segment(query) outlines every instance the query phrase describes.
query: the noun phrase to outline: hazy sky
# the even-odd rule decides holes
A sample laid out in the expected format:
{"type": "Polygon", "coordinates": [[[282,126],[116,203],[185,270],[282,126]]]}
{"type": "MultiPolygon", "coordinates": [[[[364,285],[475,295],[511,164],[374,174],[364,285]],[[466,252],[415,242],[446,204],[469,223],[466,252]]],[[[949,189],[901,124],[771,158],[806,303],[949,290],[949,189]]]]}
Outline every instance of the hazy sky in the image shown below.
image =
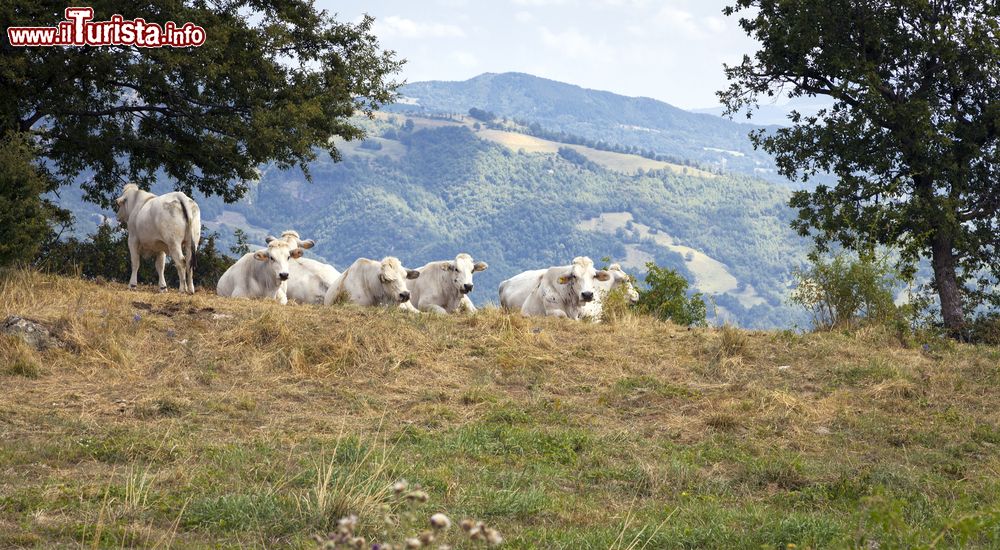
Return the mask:
{"type": "Polygon", "coordinates": [[[408,61],[402,75],[409,81],[432,80],[463,80],[485,72],[517,71],[632,96],[648,96],[684,108],[712,107],[718,103],[714,93],[726,85],[721,63],[738,61],[744,53],[755,51],[755,44],[738,29],[736,19],[721,15],[726,0],[317,0],[318,5],[345,20],[353,20],[365,12],[377,18],[376,31],[384,47],[395,50],[408,61]]]}

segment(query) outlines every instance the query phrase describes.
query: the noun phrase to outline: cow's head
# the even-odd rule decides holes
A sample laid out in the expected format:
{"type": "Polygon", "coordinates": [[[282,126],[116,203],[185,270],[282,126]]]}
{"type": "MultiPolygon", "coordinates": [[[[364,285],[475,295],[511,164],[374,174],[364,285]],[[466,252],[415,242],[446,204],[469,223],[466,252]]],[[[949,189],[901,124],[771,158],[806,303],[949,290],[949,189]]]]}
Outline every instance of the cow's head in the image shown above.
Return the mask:
{"type": "Polygon", "coordinates": [[[126,224],[133,205],[135,201],[135,196],[139,191],[139,187],[134,184],[128,184],[123,188],[122,195],[115,200],[117,220],[122,224],[126,224]]]}
{"type": "Polygon", "coordinates": [[[267,249],[258,250],[254,253],[254,257],[257,261],[266,262],[268,267],[272,272],[275,280],[279,283],[288,279],[289,273],[289,259],[294,258],[300,258],[304,252],[302,248],[296,247],[292,247],[287,241],[279,239],[269,241],[267,249]]]}
{"type": "MultiPolygon", "coordinates": [[[[284,240],[290,244],[294,248],[298,248],[307,249],[311,248],[315,245],[315,241],[311,239],[307,240],[302,240],[299,234],[293,230],[286,230],[281,234],[280,239],[284,240]]],[[[269,244],[278,238],[268,235],[264,241],[269,244]]]]}
{"type": "Polygon", "coordinates": [[[454,261],[446,262],[443,263],[441,269],[447,272],[447,276],[457,291],[463,294],[469,294],[473,289],[473,273],[486,270],[489,266],[484,262],[473,262],[472,257],[468,254],[462,253],[457,255],[454,261]]]}
{"type": "Polygon", "coordinates": [[[573,261],[568,270],[558,277],[558,283],[568,286],[571,292],[573,292],[580,301],[585,302],[593,301],[595,297],[595,280],[604,281],[610,280],[611,276],[607,271],[594,269],[593,261],[588,257],[576,257],[573,261]]]}
{"type": "Polygon", "coordinates": [[[380,262],[379,271],[379,281],[383,288],[385,295],[390,297],[399,303],[403,303],[408,301],[410,297],[410,293],[406,283],[407,279],[415,279],[419,277],[420,273],[415,270],[405,269],[398,258],[392,257],[386,257],[380,262]]]}
{"type": "Polygon", "coordinates": [[[624,288],[624,293],[632,304],[638,303],[639,297],[638,292],[632,283],[632,278],[623,270],[619,264],[615,263],[608,267],[607,272],[612,276],[612,282],[611,289],[613,290],[620,287],[624,288]]]}

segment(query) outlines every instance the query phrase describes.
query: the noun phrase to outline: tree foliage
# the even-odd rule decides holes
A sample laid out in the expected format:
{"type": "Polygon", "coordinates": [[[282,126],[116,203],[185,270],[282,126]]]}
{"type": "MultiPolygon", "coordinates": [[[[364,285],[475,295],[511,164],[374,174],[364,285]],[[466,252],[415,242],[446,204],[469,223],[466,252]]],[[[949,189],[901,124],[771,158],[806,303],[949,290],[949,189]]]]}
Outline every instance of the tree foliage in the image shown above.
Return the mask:
{"type": "Polygon", "coordinates": [[[897,314],[893,291],[899,282],[885,261],[864,257],[852,258],[845,254],[837,254],[828,260],[817,256],[807,268],[794,270],[793,277],[796,285],[790,296],[791,301],[806,308],[812,315],[815,328],[828,329],[843,327],[849,328],[863,321],[886,322],[892,320],[897,314]]]}
{"type": "Polygon", "coordinates": [[[15,134],[11,132],[0,138],[0,265],[8,265],[19,260],[27,260],[33,257],[48,230],[48,222],[60,212],[49,202],[41,198],[41,194],[52,189],[50,183],[33,163],[33,151],[29,137],[23,133],[15,134]]]}
{"type": "MultiPolygon", "coordinates": [[[[349,119],[356,110],[369,113],[393,99],[398,84],[390,79],[401,65],[392,51],[383,51],[371,29],[373,19],[367,16],[357,23],[338,22],[306,0],[238,0],[211,4],[198,0],[153,0],[141,3],[94,0],[95,20],[104,20],[117,13],[154,22],[192,22],[205,28],[206,40],[202,47],[181,48],[95,47],[12,47],[5,41],[0,48],[0,135],[11,130],[32,132],[48,168],[61,183],[69,183],[85,171],[87,199],[108,206],[123,183],[131,181],[147,188],[161,173],[169,177],[180,191],[222,195],[228,202],[239,198],[257,176],[257,166],[269,161],[282,168],[297,166],[305,171],[318,145],[340,158],[329,137],[359,138],[363,132],[349,119]]],[[[54,25],[61,19],[66,2],[17,0],[0,4],[0,23],[22,26],[54,25]]]]}
{"type": "Polygon", "coordinates": [[[781,174],[793,178],[832,172],[840,181],[794,194],[790,204],[800,211],[794,226],[802,235],[812,235],[822,251],[832,241],[862,252],[880,244],[900,248],[902,270],[911,272],[919,257],[930,257],[946,326],[955,330],[963,325],[962,294],[966,282],[984,275],[1000,276],[998,254],[1000,196],[996,184],[1000,159],[1000,4],[990,0],[914,0],[903,2],[862,2],[851,0],[739,0],[724,13],[743,13],[740,26],[761,45],[759,51],[725,70],[732,84],[719,95],[731,114],[756,105],[761,96],[828,96],[834,103],[814,116],[791,115],[792,126],[771,132],[757,131],[752,137],[756,145],[775,155],[781,174]]]}
{"type": "Polygon", "coordinates": [[[658,266],[650,261],[646,266],[645,287],[639,290],[639,300],[636,307],[639,312],[652,315],[663,320],[670,320],[678,324],[686,326],[706,326],[706,306],[701,293],[688,294],[688,281],[674,270],[658,266]]]}

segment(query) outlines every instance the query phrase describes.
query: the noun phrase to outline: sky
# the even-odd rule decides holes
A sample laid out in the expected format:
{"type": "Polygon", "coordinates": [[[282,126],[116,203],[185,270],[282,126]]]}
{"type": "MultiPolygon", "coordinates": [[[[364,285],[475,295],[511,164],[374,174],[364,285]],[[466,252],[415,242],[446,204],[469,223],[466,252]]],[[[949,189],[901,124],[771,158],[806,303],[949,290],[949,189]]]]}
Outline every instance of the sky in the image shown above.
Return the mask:
{"type": "Polygon", "coordinates": [[[395,50],[406,62],[401,76],[409,82],[428,80],[464,80],[485,72],[520,72],[625,95],[651,97],[685,109],[706,108],[719,105],[715,93],[726,86],[721,64],[738,62],[743,56],[756,50],[756,44],[738,28],[736,17],[727,18],[721,13],[728,0],[317,0],[317,5],[344,21],[355,21],[365,12],[376,18],[375,32],[384,48],[395,50]]]}

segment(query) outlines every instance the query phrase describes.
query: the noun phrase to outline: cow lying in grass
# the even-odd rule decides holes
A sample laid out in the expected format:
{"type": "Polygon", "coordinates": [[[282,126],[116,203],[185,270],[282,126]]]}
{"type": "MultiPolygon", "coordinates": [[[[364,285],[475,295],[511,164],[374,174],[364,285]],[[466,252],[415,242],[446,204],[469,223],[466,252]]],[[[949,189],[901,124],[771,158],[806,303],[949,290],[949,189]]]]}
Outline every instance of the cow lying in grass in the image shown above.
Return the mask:
{"type": "Polygon", "coordinates": [[[468,295],[474,289],[473,274],[488,269],[486,262],[474,262],[469,254],[461,253],[453,260],[431,262],[417,269],[419,277],[408,284],[410,292],[410,303],[422,312],[451,313],[462,310],[473,314],[476,310],[468,295]]]}
{"type": "Polygon", "coordinates": [[[588,257],[576,257],[570,265],[526,272],[502,282],[499,288],[501,305],[512,310],[520,310],[524,316],[549,316],[579,319],[584,315],[583,306],[595,299],[596,294],[595,281],[608,281],[612,277],[607,271],[595,269],[592,260],[588,257]]]}
{"type": "Polygon", "coordinates": [[[272,298],[283,305],[287,303],[286,287],[289,276],[289,260],[300,258],[304,252],[302,248],[294,247],[286,240],[276,239],[269,242],[267,248],[243,256],[224,273],[217,284],[216,292],[219,296],[236,297],[255,297],[272,298]]]}
{"type": "Polygon", "coordinates": [[[326,305],[342,302],[348,302],[366,306],[394,305],[406,310],[417,311],[409,302],[411,294],[406,281],[416,279],[421,275],[418,271],[404,268],[398,258],[387,257],[379,261],[364,258],[360,258],[353,263],[333,282],[328,290],[324,301],[326,305]]]}
{"type": "MultiPolygon", "coordinates": [[[[288,264],[288,278],[286,282],[286,295],[288,299],[301,303],[316,304],[323,304],[327,292],[334,281],[340,276],[340,272],[332,266],[310,258],[300,257],[291,259],[288,264]]],[[[316,244],[314,240],[302,240],[297,232],[289,230],[282,233],[280,239],[285,240],[293,248],[310,249],[316,244]]],[[[277,239],[271,235],[265,239],[268,244],[277,239]]]]}

